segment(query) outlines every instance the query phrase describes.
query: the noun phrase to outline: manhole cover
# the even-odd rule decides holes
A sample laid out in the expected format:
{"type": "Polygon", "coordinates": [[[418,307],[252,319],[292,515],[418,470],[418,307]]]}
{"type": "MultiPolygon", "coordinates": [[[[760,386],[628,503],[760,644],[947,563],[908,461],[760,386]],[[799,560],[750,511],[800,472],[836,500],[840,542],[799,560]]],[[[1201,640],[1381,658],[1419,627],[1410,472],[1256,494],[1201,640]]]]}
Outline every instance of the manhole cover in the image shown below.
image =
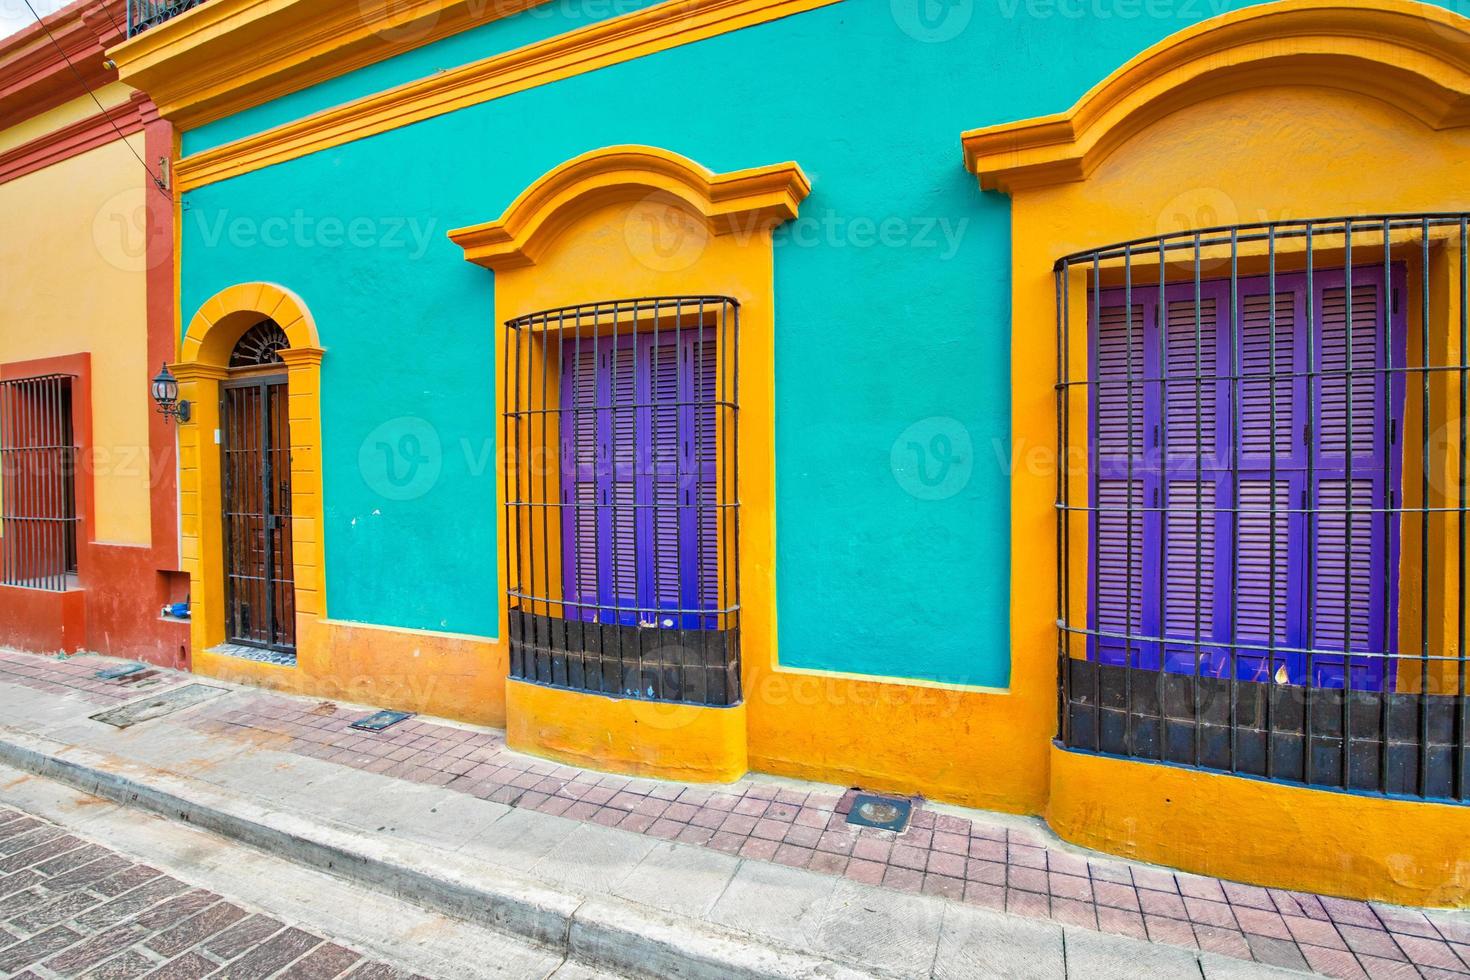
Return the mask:
{"type": "Polygon", "coordinates": [[[212,699],[228,693],[227,689],[198,684],[189,684],[121,705],[91,716],[91,719],[120,728],[126,728],[212,699]]]}
{"type": "Polygon", "coordinates": [[[886,797],[860,793],[853,801],[847,820],[849,824],[899,832],[905,829],[912,811],[912,800],[886,797]]]}
{"type": "Polygon", "coordinates": [[[349,727],[357,730],[373,732],[379,732],[412,716],[411,713],[383,710],[352,723],[349,727]]]}
{"type": "Polygon", "coordinates": [[[134,663],[101,670],[94,675],[96,679],[107,681],[118,680],[132,676],[148,669],[142,664],[134,663]]]}

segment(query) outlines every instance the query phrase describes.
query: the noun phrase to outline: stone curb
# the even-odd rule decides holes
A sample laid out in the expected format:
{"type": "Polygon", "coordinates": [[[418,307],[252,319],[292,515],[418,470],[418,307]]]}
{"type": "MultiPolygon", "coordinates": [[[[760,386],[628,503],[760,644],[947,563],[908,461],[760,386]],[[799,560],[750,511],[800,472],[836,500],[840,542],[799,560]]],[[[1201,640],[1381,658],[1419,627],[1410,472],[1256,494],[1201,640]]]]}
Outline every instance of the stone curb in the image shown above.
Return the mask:
{"type": "Polygon", "coordinates": [[[671,976],[699,980],[857,980],[880,976],[811,954],[756,941],[746,934],[608,897],[585,898],[445,852],[355,833],[215,791],[192,780],[0,726],[0,762],[111,801],[191,825],[437,911],[532,940],[586,964],[639,975],[671,976]]]}

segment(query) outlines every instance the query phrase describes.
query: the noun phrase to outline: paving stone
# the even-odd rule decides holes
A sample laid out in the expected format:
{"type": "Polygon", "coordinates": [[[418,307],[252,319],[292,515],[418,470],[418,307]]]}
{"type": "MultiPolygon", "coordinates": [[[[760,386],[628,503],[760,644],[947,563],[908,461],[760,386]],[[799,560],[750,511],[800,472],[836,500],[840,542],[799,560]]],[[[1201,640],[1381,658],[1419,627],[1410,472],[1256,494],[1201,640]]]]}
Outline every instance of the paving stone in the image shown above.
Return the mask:
{"type": "Polygon", "coordinates": [[[661,843],[651,849],[632,872],[612,889],[614,893],[630,900],[678,914],[699,917],[707,914],[724,892],[739,866],[739,860],[716,851],[661,843]]]}
{"type": "Polygon", "coordinates": [[[160,964],[135,950],[129,950],[95,967],[83,975],[82,980],[133,980],[154,970],[160,964]]]}
{"type": "Polygon", "coordinates": [[[1196,956],[1185,950],[1169,946],[1140,944],[1134,941],[1077,928],[1065,929],[1065,962],[1067,975],[1075,980],[1133,980],[1144,976],[1152,980],[1199,980],[1200,970],[1196,956]]]}
{"type": "Polygon", "coordinates": [[[825,956],[851,958],[868,966],[903,974],[923,973],[933,964],[942,926],[945,903],[929,897],[917,897],[883,891],[847,880],[839,880],[832,890],[825,914],[810,947],[825,956]]]}
{"type": "Polygon", "coordinates": [[[1034,922],[981,909],[949,905],[945,908],[933,971],[934,980],[971,980],[978,977],[994,977],[1009,980],[1063,980],[1066,975],[1062,928],[1050,923],[1034,922]]]}
{"type": "Polygon", "coordinates": [[[321,943],[321,939],[295,927],[291,927],[279,932],[264,943],[234,960],[221,970],[218,976],[223,980],[263,980],[290,964],[321,943]]]}
{"type": "Polygon", "coordinates": [[[257,914],[250,917],[205,943],[203,947],[205,951],[224,960],[232,959],[263,941],[283,928],[284,924],[269,916],[257,914]]]}
{"type": "Polygon", "coordinates": [[[206,890],[195,890],[175,897],[151,908],[137,916],[134,921],[143,928],[154,931],[167,929],[181,922],[185,919],[207,908],[219,900],[219,896],[206,890]]]}
{"type": "Polygon", "coordinates": [[[114,899],[79,916],[76,921],[79,927],[90,930],[102,929],[132,917],[184,890],[187,886],[183,883],[167,876],[158,876],[114,899]]]}
{"type": "Polygon", "coordinates": [[[129,865],[120,871],[98,881],[91,888],[106,897],[114,897],[122,894],[158,877],[161,873],[156,869],[147,866],[129,865]]]}
{"type": "Polygon", "coordinates": [[[808,946],[820,927],[837,880],[782,866],[747,861],[742,863],[709,915],[713,921],[802,948],[808,946]]]}
{"type": "Polygon", "coordinates": [[[218,967],[217,963],[196,952],[190,952],[170,962],[156,971],[147,975],[147,980],[198,980],[214,972],[218,967]]]}
{"type": "MultiPolygon", "coordinates": [[[[28,903],[30,910],[16,916],[10,920],[13,925],[24,932],[36,932],[53,925],[67,921],[98,904],[102,899],[85,892],[74,892],[56,900],[38,906],[34,900],[28,903]]],[[[33,893],[26,892],[17,897],[23,898],[33,893]]]]}
{"type": "Polygon", "coordinates": [[[131,946],[144,935],[145,931],[129,923],[100,933],[45,961],[45,967],[65,977],[82,972],[131,946]]]}
{"type": "Polygon", "coordinates": [[[164,956],[174,956],[210,938],[244,918],[246,914],[242,908],[228,902],[219,902],[202,912],[147,940],[146,946],[164,956]]]}
{"type": "Polygon", "coordinates": [[[31,938],[12,945],[0,951],[0,974],[10,974],[36,963],[72,945],[82,938],[82,934],[64,926],[56,926],[31,938]]]}
{"type": "Polygon", "coordinates": [[[360,954],[334,943],[329,942],[319,946],[293,964],[279,976],[278,980],[330,980],[340,975],[360,959],[360,954]]]}

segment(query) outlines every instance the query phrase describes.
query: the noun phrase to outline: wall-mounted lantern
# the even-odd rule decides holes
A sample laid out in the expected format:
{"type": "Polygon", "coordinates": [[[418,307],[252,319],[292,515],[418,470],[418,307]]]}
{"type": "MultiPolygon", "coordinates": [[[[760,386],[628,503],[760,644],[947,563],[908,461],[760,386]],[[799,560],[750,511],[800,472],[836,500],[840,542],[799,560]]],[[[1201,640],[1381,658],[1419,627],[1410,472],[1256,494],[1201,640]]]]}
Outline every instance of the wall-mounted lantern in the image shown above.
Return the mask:
{"type": "Polygon", "coordinates": [[[190,421],[190,403],[186,400],[182,401],[178,400],[179,384],[165,363],[151,382],[151,396],[158,406],[158,411],[167,418],[173,418],[181,423],[190,421]]]}

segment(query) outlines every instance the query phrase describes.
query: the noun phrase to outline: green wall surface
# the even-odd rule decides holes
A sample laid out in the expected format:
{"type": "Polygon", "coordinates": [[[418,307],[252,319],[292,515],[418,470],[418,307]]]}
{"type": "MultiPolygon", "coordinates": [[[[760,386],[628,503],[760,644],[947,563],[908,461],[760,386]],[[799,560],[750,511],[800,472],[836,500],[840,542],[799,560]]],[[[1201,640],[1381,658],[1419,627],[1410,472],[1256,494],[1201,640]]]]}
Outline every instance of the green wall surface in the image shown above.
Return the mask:
{"type": "MultiPolygon", "coordinates": [[[[799,222],[780,231],[775,248],[776,344],[777,576],[780,661],[791,666],[994,686],[1009,683],[1009,207],[1005,197],[982,193],[962,165],[958,134],[971,127],[1058,111],[1146,45],[1224,8],[1207,2],[1127,0],[848,0],[839,4],[593,72],[191,191],[183,218],[183,308],[186,319],[216,291],[239,281],[272,280],[299,292],[315,316],[327,354],[322,365],[327,600],[331,618],[491,636],[497,631],[493,274],[466,263],[446,231],[493,218],[528,184],[566,159],[607,144],[645,143],[681,153],[719,172],[795,159],[813,179],[799,222]]],[[[587,22],[574,0],[563,11],[515,30],[491,25],[213,125],[185,140],[193,151],[432,70],[496,53],[513,40],[587,22]]]]}

